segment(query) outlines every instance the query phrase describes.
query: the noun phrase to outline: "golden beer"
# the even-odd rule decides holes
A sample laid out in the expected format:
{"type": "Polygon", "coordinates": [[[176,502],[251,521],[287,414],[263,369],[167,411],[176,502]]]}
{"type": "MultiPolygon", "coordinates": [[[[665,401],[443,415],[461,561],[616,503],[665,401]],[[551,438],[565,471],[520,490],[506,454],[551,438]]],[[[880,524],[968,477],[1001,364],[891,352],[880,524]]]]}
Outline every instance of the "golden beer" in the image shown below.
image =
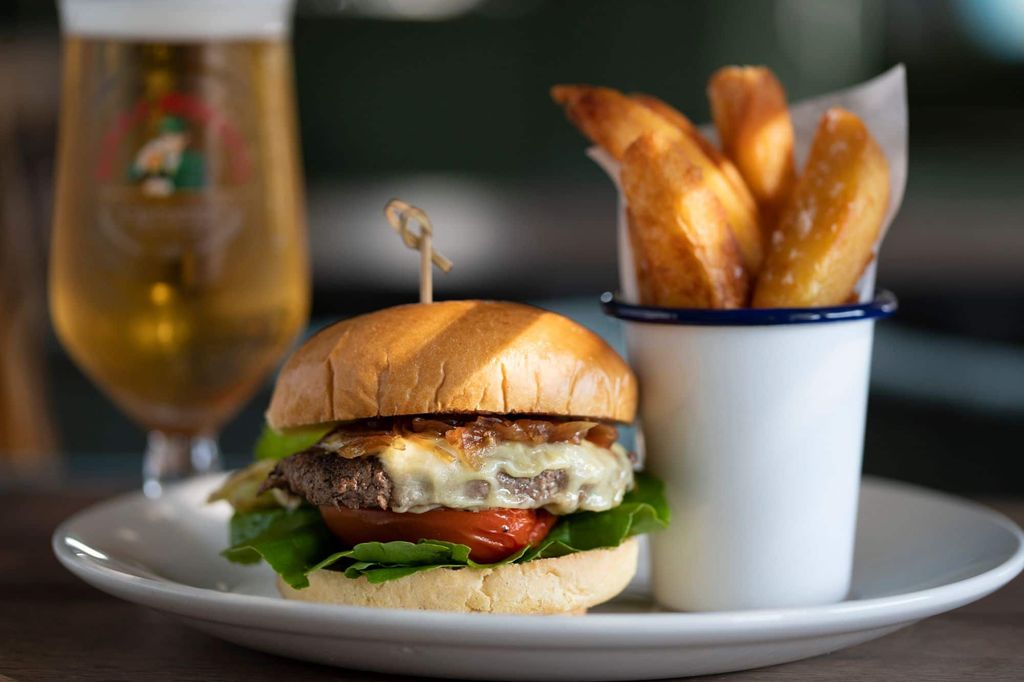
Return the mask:
{"type": "Polygon", "coordinates": [[[195,40],[66,34],[57,189],[50,273],[51,310],[57,333],[74,360],[126,412],[146,427],[168,434],[212,434],[251,396],[308,320],[309,280],[289,45],[283,35],[195,40]]]}

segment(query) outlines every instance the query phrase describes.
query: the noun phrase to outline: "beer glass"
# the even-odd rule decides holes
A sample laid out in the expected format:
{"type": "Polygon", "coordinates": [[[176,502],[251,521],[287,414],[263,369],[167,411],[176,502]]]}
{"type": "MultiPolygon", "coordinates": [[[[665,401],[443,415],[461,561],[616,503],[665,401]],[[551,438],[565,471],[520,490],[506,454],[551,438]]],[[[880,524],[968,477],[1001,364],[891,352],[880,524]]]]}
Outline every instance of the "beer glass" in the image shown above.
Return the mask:
{"type": "Polygon", "coordinates": [[[164,481],[220,467],[216,433],[264,381],[308,319],[309,278],[289,43],[291,0],[62,0],[63,78],[49,292],[51,315],[59,338],[75,362],[125,412],[150,431],[143,469],[145,494],[159,496],[164,481]]]}

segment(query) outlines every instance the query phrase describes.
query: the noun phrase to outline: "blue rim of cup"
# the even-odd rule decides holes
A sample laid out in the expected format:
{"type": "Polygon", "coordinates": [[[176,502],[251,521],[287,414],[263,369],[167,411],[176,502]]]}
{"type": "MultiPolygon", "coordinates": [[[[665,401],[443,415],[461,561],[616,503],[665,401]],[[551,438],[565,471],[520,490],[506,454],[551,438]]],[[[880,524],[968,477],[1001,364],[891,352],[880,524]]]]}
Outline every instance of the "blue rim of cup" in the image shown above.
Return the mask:
{"type": "Polygon", "coordinates": [[[637,305],[621,302],[613,292],[605,292],[601,297],[601,305],[605,314],[625,321],[655,324],[711,326],[746,326],[808,324],[880,319],[892,316],[898,308],[897,298],[891,291],[881,290],[869,303],[827,307],[801,308],[777,308],[709,309],[671,308],[637,305]]]}

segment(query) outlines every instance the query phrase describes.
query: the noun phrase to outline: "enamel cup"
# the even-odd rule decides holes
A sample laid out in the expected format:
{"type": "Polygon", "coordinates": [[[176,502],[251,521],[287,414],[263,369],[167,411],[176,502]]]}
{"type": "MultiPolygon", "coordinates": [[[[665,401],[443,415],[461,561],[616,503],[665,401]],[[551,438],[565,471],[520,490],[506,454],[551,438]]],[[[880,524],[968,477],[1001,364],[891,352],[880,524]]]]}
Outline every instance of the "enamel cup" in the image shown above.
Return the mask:
{"type": "Polygon", "coordinates": [[[794,607],[834,603],[847,597],[850,584],[874,323],[895,313],[896,297],[885,291],[869,303],[829,308],[712,310],[670,309],[625,304],[609,294],[601,298],[605,313],[625,321],[628,355],[640,381],[640,416],[646,468],[664,481],[672,515],[670,528],[651,535],[652,588],[655,599],[666,608],[693,611],[794,607]]]}

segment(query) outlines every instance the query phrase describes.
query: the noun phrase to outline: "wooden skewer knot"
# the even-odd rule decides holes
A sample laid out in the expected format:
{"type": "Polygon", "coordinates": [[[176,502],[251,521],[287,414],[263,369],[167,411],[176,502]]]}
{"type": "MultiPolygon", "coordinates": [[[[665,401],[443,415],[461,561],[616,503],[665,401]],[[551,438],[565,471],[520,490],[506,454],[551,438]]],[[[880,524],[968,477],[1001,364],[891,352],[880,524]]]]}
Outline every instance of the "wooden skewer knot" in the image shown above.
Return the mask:
{"type": "Polygon", "coordinates": [[[420,303],[429,303],[433,302],[432,263],[446,273],[452,269],[452,262],[432,247],[432,225],[425,212],[414,206],[398,199],[392,199],[385,207],[385,216],[390,224],[409,248],[420,250],[420,303]],[[414,222],[419,225],[418,233],[413,232],[409,226],[414,222]]]}
{"type": "MultiPolygon", "coordinates": [[[[385,206],[385,216],[392,227],[399,234],[406,246],[412,249],[420,249],[423,241],[429,242],[432,236],[432,225],[424,210],[399,199],[393,199],[385,206]],[[410,228],[411,223],[419,224],[419,233],[413,232],[410,228]]],[[[451,270],[453,265],[451,261],[431,246],[430,249],[431,261],[445,273],[451,270]]]]}

